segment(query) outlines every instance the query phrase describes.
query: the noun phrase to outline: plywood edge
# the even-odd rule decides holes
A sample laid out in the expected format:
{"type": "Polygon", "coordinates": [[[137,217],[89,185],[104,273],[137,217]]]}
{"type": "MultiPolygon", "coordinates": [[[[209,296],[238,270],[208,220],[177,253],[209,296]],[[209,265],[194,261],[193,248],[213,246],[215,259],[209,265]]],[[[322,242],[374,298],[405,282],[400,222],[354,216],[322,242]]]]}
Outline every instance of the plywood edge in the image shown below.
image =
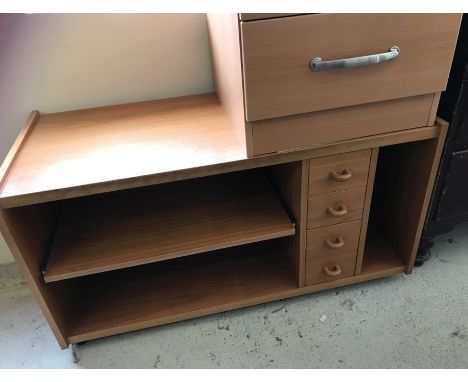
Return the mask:
{"type": "Polygon", "coordinates": [[[430,126],[434,124],[435,122],[436,115],[438,108],[439,103],[441,95],[441,92],[436,92],[438,93],[434,93],[434,95],[430,112],[428,119],[427,125],[430,126]]]}
{"type": "Polygon", "coordinates": [[[435,120],[435,125],[439,127],[439,133],[437,140],[433,161],[421,209],[422,209],[417,228],[411,253],[406,270],[407,275],[411,273],[414,267],[414,264],[419,246],[421,234],[426,220],[427,212],[439,166],[440,161],[443,150],[448,129],[449,123],[438,116],[435,120]]]}
{"type": "Polygon", "coordinates": [[[15,160],[28,137],[40,116],[39,111],[35,110],[30,113],[30,114],[25,125],[18,135],[6,156],[4,161],[0,168],[0,189],[2,188],[8,176],[8,174],[14,164],[15,160]]]}
{"type": "Polygon", "coordinates": [[[366,193],[364,203],[363,213],[362,218],[362,223],[360,232],[358,248],[355,271],[355,275],[359,275],[361,272],[365,245],[367,234],[368,222],[372,198],[374,181],[375,177],[379,148],[375,148],[371,150],[371,155],[369,165],[367,184],[366,193]]]}

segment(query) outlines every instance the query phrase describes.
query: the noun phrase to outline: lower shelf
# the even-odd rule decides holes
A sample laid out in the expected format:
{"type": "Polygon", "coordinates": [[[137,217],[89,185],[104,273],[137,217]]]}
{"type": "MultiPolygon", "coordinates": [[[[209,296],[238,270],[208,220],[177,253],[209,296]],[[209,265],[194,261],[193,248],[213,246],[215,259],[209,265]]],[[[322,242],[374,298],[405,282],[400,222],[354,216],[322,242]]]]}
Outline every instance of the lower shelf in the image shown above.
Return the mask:
{"type": "Polygon", "coordinates": [[[73,302],[73,306],[70,310],[68,341],[74,343],[216,313],[280,299],[370,280],[400,273],[405,271],[406,266],[390,246],[371,225],[369,230],[361,275],[299,288],[295,277],[284,251],[285,238],[220,250],[194,256],[96,275],[64,281],[71,292],[69,300],[73,302]]]}
{"type": "Polygon", "coordinates": [[[281,239],[268,242],[221,250],[201,255],[143,266],[131,269],[90,276],[68,281],[74,294],[71,299],[75,305],[70,313],[72,318],[67,340],[73,343],[144,328],[242,307],[264,301],[264,297],[297,288],[297,284],[292,270],[283,251],[281,239]]]}
{"type": "Polygon", "coordinates": [[[366,244],[361,273],[361,275],[372,274],[376,276],[383,277],[389,275],[397,274],[405,271],[407,267],[390,245],[373,225],[369,225],[368,230],[366,244]]]}

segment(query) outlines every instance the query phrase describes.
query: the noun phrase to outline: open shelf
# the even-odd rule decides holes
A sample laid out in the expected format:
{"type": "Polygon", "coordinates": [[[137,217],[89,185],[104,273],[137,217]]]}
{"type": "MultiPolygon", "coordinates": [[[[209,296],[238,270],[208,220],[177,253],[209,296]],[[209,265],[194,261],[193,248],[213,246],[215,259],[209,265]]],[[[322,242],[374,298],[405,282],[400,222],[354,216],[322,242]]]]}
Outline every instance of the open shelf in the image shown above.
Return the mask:
{"type": "Polygon", "coordinates": [[[285,255],[281,251],[282,244],[280,239],[271,241],[217,251],[187,258],[183,258],[119,271],[85,277],[68,281],[71,291],[70,300],[74,305],[70,312],[70,327],[68,333],[68,340],[73,343],[153,326],[233,309],[266,301],[269,297],[285,291],[297,289],[297,282],[285,255]]]}
{"type": "Polygon", "coordinates": [[[64,201],[60,218],[44,275],[45,282],[50,282],[180,257],[208,251],[287,236],[294,235],[295,229],[263,170],[254,170],[177,182],[150,187],[64,201]]]}
{"type": "Polygon", "coordinates": [[[227,119],[215,93],[160,100],[48,114],[32,113],[29,121],[15,145],[15,151],[11,152],[11,164],[5,167],[5,178],[2,184],[2,171],[0,171],[0,205],[7,208],[98,193],[143,185],[160,183],[147,178],[156,175],[161,179],[171,175],[175,177],[180,170],[188,173],[194,169],[234,162],[247,159],[246,155],[227,119]]]}
{"type": "Polygon", "coordinates": [[[365,275],[370,274],[381,276],[396,274],[406,271],[406,267],[404,263],[395,251],[374,226],[370,224],[368,227],[368,231],[367,235],[362,267],[361,274],[365,275]]]}

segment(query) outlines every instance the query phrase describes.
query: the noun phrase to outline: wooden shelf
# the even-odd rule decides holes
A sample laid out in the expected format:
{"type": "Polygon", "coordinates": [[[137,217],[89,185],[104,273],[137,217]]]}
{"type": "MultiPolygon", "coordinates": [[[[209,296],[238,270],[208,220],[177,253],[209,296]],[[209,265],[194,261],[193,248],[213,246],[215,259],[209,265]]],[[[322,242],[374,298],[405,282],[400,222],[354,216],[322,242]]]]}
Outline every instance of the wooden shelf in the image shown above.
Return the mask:
{"type": "Polygon", "coordinates": [[[205,94],[170,99],[48,114],[33,113],[28,124],[20,136],[4,169],[6,176],[2,185],[2,171],[0,171],[0,202],[3,207],[10,207],[84,195],[113,190],[151,184],[146,177],[153,174],[162,174],[246,159],[246,155],[239,143],[215,94],[205,94]]]}
{"type": "Polygon", "coordinates": [[[371,274],[380,277],[401,273],[406,270],[406,266],[399,256],[390,245],[373,225],[369,225],[368,228],[367,238],[364,253],[361,275],[371,274]]]}
{"type": "Polygon", "coordinates": [[[298,287],[294,274],[278,240],[246,245],[139,267],[64,281],[72,293],[69,300],[74,304],[70,311],[71,323],[68,335],[68,341],[74,343],[183,320],[280,299],[291,297],[379,278],[404,272],[406,267],[396,254],[375,229],[371,228],[368,237],[368,242],[361,275],[303,287],[298,287]]]}
{"type": "Polygon", "coordinates": [[[75,304],[70,313],[70,327],[67,340],[74,343],[153,326],[233,309],[266,301],[285,291],[297,289],[294,273],[280,249],[281,245],[276,240],[268,242],[221,250],[216,252],[149,265],[128,270],[112,272],[68,281],[73,292],[69,299],[75,304]]]}
{"type": "Polygon", "coordinates": [[[45,282],[50,282],[180,257],[253,242],[294,235],[295,229],[263,170],[242,172],[184,181],[90,197],[73,199],[64,202],[58,226],[44,275],[45,282]]]}
{"type": "Polygon", "coordinates": [[[0,169],[0,208],[9,208],[144,186],[277,164],[410,141],[429,139],[439,136],[440,126],[433,126],[365,137],[303,150],[272,154],[248,158],[214,93],[193,96],[49,114],[32,113],[27,124],[16,140],[0,169]]]}

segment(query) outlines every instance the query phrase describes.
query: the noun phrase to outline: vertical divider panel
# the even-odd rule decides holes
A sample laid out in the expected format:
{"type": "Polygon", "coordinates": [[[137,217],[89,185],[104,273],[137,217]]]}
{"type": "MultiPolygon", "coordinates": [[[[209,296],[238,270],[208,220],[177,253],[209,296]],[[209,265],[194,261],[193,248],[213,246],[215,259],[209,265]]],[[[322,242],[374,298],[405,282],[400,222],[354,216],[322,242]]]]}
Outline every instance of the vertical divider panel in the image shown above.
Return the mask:
{"type": "Polygon", "coordinates": [[[375,148],[371,150],[371,152],[366,191],[363,210],[361,227],[358,248],[355,271],[355,275],[359,275],[361,272],[362,265],[367,234],[368,223],[373,191],[377,162],[378,158],[379,148],[375,148]]]}
{"type": "Polygon", "coordinates": [[[274,184],[288,212],[295,221],[296,229],[296,234],[292,237],[283,239],[288,241],[287,250],[291,265],[294,269],[298,283],[298,287],[305,286],[305,259],[306,237],[307,205],[309,161],[305,160],[300,162],[294,162],[273,166],[269,168],[269,172],[272,178],[274,184]]]}

